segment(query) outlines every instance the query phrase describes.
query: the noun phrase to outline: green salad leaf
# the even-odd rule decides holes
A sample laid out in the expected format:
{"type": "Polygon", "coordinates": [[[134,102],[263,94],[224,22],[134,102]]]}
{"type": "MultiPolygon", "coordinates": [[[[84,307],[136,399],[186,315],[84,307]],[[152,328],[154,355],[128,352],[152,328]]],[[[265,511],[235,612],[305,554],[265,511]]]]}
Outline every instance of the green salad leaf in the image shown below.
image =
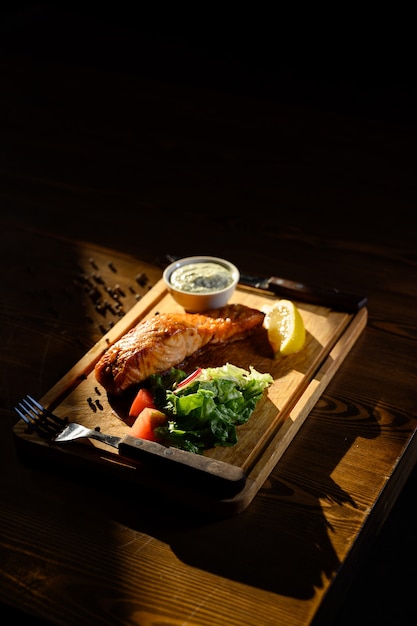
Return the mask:
{"type": "Polygon", "coordinates": [[[251,365],[248,371],[228,363],[222,367],[199,369],[189,377],[181,370],[171,369],[167,374],[151,377],[150,385],[158,408],[168,415],[168,425],[154,429],[165,445],[173,446],[196,453],[217,446],[231,446],[237,443],[236,426],[247,422],[264,391],[273,381],[272,375],[258,372],[251,365]]]}

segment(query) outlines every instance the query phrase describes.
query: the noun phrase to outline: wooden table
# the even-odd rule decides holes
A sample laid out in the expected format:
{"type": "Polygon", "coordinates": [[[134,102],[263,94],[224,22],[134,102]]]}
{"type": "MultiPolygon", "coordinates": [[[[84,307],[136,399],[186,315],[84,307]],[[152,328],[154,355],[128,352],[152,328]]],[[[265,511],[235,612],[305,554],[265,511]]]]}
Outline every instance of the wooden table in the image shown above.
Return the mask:
{"type": "Polygon", "coordinates": [[[388,517],[417,460],[416,433],[416,229],[410,218],[415,198],[415,160],[410,160],[417,133],[410,126],[294,106],[197,87],[159,82],[129,74],[16,59],[2,65],[4,101],[9,107],[2,123],[1,200],[2,255],[1,410],[0,598],[7,617],[17,610],[62,626],[100,624],[287,625],[368,623],[371,615],[409,616],[410,607],[400,595],[397,572],[381,577],[395,587],[395,598],[377,594],[379,555],[388,549],[374,542],[386,519],[391,532],[387,537],[415,553],[416,506],[405,501],[388,517]],[[189,510],[114,480],[30,464],[16,454],[12,436],[13,407],[26,392],[40,398],[121,318],[119,313],[103,316],[92,301],[88,283],[98,275],[127,287],[122,313],[128,311],[160,278],[165,253],[184,255],[202,252],[228,257],[246,272],[273,274],[368,295],[368,325],[249,508],[235,517],[220,519],[189,510]],[[359,588],[362,567],[374,577],[368,594],[359,588]],[[410,534],[395,536],[395,521],[410,534]],[[406,510],[410,525],[406,521],[396,511],[406,510]]]}

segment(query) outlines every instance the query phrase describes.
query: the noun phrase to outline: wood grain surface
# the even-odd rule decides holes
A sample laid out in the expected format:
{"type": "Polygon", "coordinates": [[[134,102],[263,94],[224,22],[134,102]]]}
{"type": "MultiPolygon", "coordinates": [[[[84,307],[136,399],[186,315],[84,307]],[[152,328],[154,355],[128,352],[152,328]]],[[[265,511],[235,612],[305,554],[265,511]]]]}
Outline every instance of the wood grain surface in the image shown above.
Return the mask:
{"type": "Polygon", "coordinates": [[[72,10],[66,22],[59,10],[37,11],[2,22],[1,57],[1,275],[0,600],[3,619],[64,626],[171,624],[230,626],[415,624],[414,590],[415,534],[417,335],[416,229],[412,218],[416,202],[415,169],[416,126],[412,112],[415,93],[401,85],[378,89],[370,62],[364,64],[363,81],[343,74],[335,61],[332,68],[341,81],[313,78],[299,86],[297,68],[284,53],[271,58],[266,72],[238,71],[218,50],[210,63],[200,48],[192,56],[169,37],[134,37],[111,39],[118,27],[94,18],[80,23],[72,10]],[[42,398],[158,284],[167,253],[183,256],[202,253],[229,258],[245,273],[273,274],[368,296],[367,324],[337,369],[322,372],[330,378],[324,392],[295,408],[309,415],[243,513],[225,519],[165,502],[152,488],[137,488],[78,466],[20,455],[13,440],[14,406],[25,393],[42,398]],[[68,45],[77,39],[79,55],[68,45]]]}
{"type": "MultiPolygon", "coordinates": [[[[84,463],[96,466],[96,472],[107,465],[104,472],[124,481],[130,470],[131,476],[127,479],[132,483],[149,484],[163,496],[168,497],[176,504],[190,506],[190,502],[202,510],[223,515],[239,514],[249,505],[299,430],[312,407],[318,400],[366,326],[367,312],[365,307],[355,315],[307,304],[296,302],[306,330],[306,342],[300,351],[288,357],[274,356],[264,327],[247,339],[211,347],[174,365],[190,373],[198,367],[217,367],[230,363],[248,371],[252,366],[259,372],[272,374],[273,382],[264,393],[248,423],[237,427],[238,442],[232,447],[218,447],[207,450],[204,455],[216,461],[240,468],[246,473],[246,483],[240,491],[232,496],[213,492],[210,481],[204,489],[204,476],[190,480],[184,491],[181,479],[183,467],[174,464],[169,471],[172,476],[146,468],[146,461],[120,458],[119,451],[95,440],[75,442],[71,445],[56,446],[36,434],[21,420],[15,425],[16,445],[23,445],[23,453],[32,445],[30,453],[44,455],[58,464],[63,454],[65,464],[73,463],[76,469],[81,456],[84,463]]],[[[78,363],[40,399],[41,404],[62,418],[113,436],[122,437],[130,432],[129,409],[137,388],[117,397],[108,394],[96,378],[94,367],[105,351],[135,326],[157,315],[183,312],[183,308],[175,302],[161,278],[156,284],[98,343],[94,345],[78,363]]],[[[274,305],[279,300],[273,296],[238,287],[230,302],[261,310],[274,305]]]]}

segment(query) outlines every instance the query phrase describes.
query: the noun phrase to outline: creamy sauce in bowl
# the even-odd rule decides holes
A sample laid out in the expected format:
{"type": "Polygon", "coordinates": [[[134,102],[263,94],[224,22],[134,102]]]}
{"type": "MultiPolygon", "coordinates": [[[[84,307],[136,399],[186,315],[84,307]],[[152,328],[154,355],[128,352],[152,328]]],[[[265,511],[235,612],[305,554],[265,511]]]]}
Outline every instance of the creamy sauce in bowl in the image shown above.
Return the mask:
{"type": "Polygon", "coordinates": [[[233,275],[227,268],[218,263],[212,262],[199,262],[192,263],[179,267],[173,271],[170,277],[170,282],[173,287],[182,291],[196,293],[209,293],[215,291],[226,289],[233,281],[233,275]]]}

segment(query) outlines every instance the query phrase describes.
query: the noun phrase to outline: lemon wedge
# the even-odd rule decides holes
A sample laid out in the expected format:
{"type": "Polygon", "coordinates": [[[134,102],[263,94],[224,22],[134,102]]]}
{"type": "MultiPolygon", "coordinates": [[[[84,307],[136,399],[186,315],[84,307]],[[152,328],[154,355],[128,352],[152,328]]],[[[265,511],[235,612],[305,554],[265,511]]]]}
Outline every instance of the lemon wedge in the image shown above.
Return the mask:
{"type": "Polygon", "coordinates": [[[303,319],[297,307],[292,301],[283,299],[271,306],[265,311],[264,326],[267,331],[269,341],[276,355],[278,354],[286,356],[299,351],[304,346],[306,335],[303,319]]]}

